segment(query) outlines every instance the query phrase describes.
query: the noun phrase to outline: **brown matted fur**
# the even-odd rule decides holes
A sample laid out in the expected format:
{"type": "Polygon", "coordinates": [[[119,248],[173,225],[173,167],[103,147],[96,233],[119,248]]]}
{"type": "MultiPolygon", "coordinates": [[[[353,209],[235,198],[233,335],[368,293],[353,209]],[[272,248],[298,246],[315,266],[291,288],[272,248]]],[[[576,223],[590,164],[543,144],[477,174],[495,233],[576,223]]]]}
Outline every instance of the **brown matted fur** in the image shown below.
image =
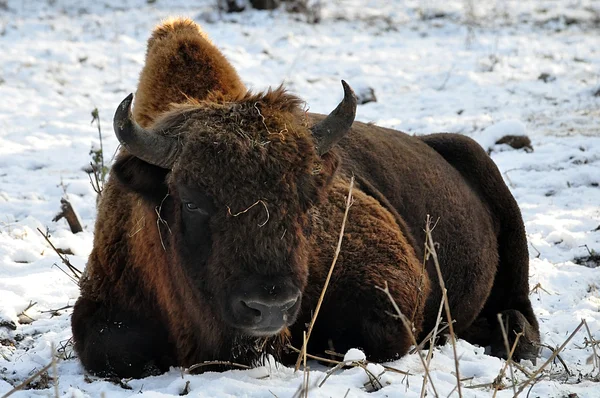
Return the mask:
{"type": "Polygon", "coordinates": [[[134,119],[142,126],[177,141],[182,150],[170,170],[154,166],[121,149],[99,204],[94,243],[72,320],[76,351],[87,370],[102,374],[137,377],[208,360],[225,360],[253,364],[269,353],[286,362],[285,342],[301,345],[302,335],[316,305],[335,250],[350,177],[355,175],[357,184],[340,254],[308,351],[319,355],[332,345],[338,352],[360,346],[372,361],[390,360],[406,354],[411,341],[401,323],[389,315],[392,303],[377,288],[387,284],[402,313],[411,315],[417,337],[433,328],[441,295],[433,265],[428,262],[424,276],[421,263],[426,215],[441,218],[434,232],[457,333],[473,342],[491,346],[495,355],[503,355],[503,343],[495,315],[502,312],[512,332],[525,331],[515,357],[533,357],[540,332],[528,298],[528,253],[520,210],[492,161],[472,139],[448,133],[415,138],[393,130],[357,122],[335,148],[319,156],[310,127],[325,116],[304,113],[302,101],[281,88],[255,94],[247,92],[234,69],[194,22],[177,18],[158,26],[151,36],[136,96],[134,119]],[[254,295],[248,286],[260,286],[265,279],[302,292],[287,327],[270,337],[254,337],[235,326],[230,304],[241,291],[254,295]],[[185,213],[189,197],[207,211],[201,218],[185,213]]]}

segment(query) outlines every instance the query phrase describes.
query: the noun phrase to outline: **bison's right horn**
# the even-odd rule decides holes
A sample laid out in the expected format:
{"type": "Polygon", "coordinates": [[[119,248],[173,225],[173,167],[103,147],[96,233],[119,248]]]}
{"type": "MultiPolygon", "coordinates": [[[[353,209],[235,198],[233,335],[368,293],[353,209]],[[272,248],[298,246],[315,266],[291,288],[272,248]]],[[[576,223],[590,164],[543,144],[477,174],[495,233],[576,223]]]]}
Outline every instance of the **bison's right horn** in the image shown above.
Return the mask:
{"type": "Polygon", "coordinates": [[[176,139],[167,137],[145,129],[138,125],[133,119],[131,111],[131,105],[133,98],[133,94],[129,94],[121,103],[116,110],[113,122],[114,131],[120,143],[133,155],[149,163],[163,168],[170,169],[177,158],[178,154],[178,144],[176,139]]]}
{"type": "Polygon", "coordinates": [[[343,80],[342,81],[344,92],[344,98],[334,110],[322,121],[310,128],[315,139],[318,153],[322,155],[328,152],[349,130],[353,123],[355,117],[357,104],[357,98],[350,86],[343,80]]]}

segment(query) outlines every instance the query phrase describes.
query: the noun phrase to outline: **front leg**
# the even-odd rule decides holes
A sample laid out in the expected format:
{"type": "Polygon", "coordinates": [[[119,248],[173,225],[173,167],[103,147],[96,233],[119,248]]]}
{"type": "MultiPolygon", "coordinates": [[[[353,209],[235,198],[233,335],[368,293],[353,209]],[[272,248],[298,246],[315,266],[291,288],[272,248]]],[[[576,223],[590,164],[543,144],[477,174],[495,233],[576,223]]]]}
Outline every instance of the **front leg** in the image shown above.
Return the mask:
{"type": "Polygon", "coordinates": [[[133,312],[122,310],[119,306],[94,301],[80,297],[75,305],[72,320],[72,326],[75,348],[83,365],[89,371],[103,377],[114,376],[140,378],[165,372],[171,366],[175,364],[174,353],[170,344],[167,331],[159,320],[145,317],[133,312]]]}
{"type": "MultiPolygon", "coordinates": [[[[378,201],[356,189],[353,193],[354,202],[349,211],[339,256],[309,343],[309,352],[320,355],[328,348],[344,353],[351,348],[362,348],[370,361],[389,361],[405,355],[413,341],[410,332],[418,336],[422,328],[425,303],[429,293],[429,277],[395,219],[378,201]],[[396,316],[392,300],[412,324],[414,330],[408,331],[396,316]],[[392,299],[381,290],[387,284],[392,299]]],[[[299,321],[291,328],[295,346],[301,347],[304,324],[310,321],[330,267],[337,244],[344,211],[348,184],[340,183],[333,186],[329,193],[328,201],[318,210],[328,217],[321,217],[315,227],[315,244],[311,253],[309,281],[305,289],[299,321]]]]}

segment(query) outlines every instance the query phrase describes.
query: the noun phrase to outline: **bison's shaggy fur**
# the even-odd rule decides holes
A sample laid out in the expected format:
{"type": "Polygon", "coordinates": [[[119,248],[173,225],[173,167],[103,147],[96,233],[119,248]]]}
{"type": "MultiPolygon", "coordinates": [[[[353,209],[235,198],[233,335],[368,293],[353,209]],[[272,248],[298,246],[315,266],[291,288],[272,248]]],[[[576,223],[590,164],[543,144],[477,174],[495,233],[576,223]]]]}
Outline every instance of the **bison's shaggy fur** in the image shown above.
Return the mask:
{"type": "Polygon", "coordinates": [[[140,78],[133,115],[140,125],[177,143],[177,160],[168,169],[151,164],[123,149],[116,160],[99,204],[94,243],[72,318],[75,347],[85,368],[96,373],[138,377],[176,365],[187,366],[207,360],[228,360],[252,364],[269,352],[285,361],[284,348],[287,340],[300,347],[303,331],[311,317],[331,263],[344,211],[349,179],[354,175],[357,182],[340,255],[308,348],[315,355],[332,346],[339,351],[361,346],[372,361],[390,360],[406,354],[411,340],[402,324],[388,314],[393,309],[386,295],[375,288],[387,284],[401,311],[411,317],[417,337],[432,329],[441,297],[433,264],[422,265],[425,220],[428,214],[440,219],[434,231],[456,332],[475,343],[490,345],[496,354],[503,355],[503,345],[495,314],[502,312],[509,323],[511,340],[516,332],[525,332],[515,356],[528,358],[536,354],[533,343],[539,339],[537,323],[528,298],[528,254],[520,211],[492,161],[473,140],[448,133],[415,138],[393,130],[357,122],[336,147],[320,155],[310,128],[324,116],[304,113],[301,100],[280,88],[257,94],[248,93],[231,65],[192,21],[179,19],[161,24],[150,37],[145,65],[140,78]],[[284,327],[260,338],[235,317],[236,306],[248,296],[264,294],[263,286],[275,300],[288,292],[301,291],[301,301],[288,300],[284,327]]]}

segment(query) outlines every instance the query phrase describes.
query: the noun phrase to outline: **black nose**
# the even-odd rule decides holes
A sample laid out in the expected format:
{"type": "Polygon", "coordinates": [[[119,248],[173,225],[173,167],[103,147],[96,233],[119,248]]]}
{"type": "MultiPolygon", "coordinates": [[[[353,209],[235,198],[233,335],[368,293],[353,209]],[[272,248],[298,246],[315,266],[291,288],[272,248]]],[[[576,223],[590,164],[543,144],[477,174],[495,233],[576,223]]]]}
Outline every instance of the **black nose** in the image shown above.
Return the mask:
{"type": "Polygon", "coordinates": [[[296,289],[288,289],[288,291],[275,295],[247,295],[244,297],[238,297],[234,299],[233,308],[238,325],[242,329],[244,329],[247,333],[258,336],[264,336],[278,333],[282,328],[294,322],[300,303],[300,292],[296,289]]]}

